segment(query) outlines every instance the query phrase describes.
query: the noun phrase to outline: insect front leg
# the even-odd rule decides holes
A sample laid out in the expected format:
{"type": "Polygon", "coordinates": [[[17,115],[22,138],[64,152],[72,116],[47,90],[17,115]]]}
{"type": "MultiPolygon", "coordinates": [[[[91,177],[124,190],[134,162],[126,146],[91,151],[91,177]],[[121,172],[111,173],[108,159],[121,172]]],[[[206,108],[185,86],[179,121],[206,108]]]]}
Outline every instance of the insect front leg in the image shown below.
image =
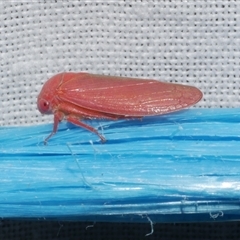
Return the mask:
{"type": "Polygon", "coordinates": [[[56,112],[54,115],[54,120],[53,129],[49,136],[44,140],[44,145],[46,145],[49,139],[56,133],[58,129],[58,125],[61,120],[62,120],[64,116],[63,113],[60,112],[56,112]]]}
{"type": "Polygon", "coordinates": [[[80,121],[79,119],[74,116],[68,115],[69,116],[65,117],[66,120],[76,125],[86,129],[90,131],[91,132],[95,133],[100,138],[103,143],[106,142],[106,139],[94,128],[80,121]]]}

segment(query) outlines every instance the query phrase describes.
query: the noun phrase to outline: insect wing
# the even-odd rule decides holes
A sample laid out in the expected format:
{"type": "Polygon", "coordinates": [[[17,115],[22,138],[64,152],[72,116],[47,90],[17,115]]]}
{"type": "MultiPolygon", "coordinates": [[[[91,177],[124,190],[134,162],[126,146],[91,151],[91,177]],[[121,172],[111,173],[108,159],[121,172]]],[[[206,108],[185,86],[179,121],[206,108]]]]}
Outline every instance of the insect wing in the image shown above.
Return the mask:
{"type": "Polygon", "coordinates": [[[202,98],[202,94],[200,90],[194,87],[177,84],[161,82],[154,80],[148,80],[119,77],[114,77],[98,75],[83,73],[79,73],[74,77],[63,82],[57,91],[59,91],[58,96],[62,101],[71,103],[86,109],[105,113],[114,114],[120,116],[138,117],[143,116],[158,115],[179,110],[190,106],[196,103],[202,98]]]}

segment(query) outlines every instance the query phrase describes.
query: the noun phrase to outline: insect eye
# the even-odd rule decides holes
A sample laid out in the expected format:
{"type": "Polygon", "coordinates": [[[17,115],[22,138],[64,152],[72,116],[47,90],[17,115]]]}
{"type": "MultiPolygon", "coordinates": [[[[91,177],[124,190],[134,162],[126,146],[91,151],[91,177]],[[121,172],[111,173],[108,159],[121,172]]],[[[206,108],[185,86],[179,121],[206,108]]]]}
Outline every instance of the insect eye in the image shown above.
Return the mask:
{"type": "Polygon", "coordinates": [[[49,102],[44,99],[39,99],[38,102],[38,108],[41,113],[47,113],[49,110],[49,102]]]}

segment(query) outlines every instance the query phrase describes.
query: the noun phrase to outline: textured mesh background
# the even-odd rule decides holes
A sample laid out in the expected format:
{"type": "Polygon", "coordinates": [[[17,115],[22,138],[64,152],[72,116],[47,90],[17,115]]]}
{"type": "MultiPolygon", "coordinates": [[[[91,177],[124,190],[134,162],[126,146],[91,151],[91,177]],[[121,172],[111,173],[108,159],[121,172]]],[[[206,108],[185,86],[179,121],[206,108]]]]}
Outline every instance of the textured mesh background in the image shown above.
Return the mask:
{"type": "MultiPolygon", "coordinates": [[[[38,1],[0,1],[0,54],[1,62],[0,66],[1,82],[0,106],[1,112],[0,125],[13,125],[34,124],[42,122],[52,122],[52,116],[41,116],[36,107],[36,97],[43,83],[54,74],[64,71],[86,71],[94,73],[149,78],[191,84],[200,88],[204,93],[204,99],[196,106],[201,107],[239,107],[239,99],[240,27],[240,2],[236,0],[224,1],[167,1],[63,1],[38,1]]],[[[80,236],[87,237],[79,229],[85,229],[85,225],[65,224],[61,231],[63,237],[58,236],[59,224],[53,223],[46,223],[37,225],[33,222],[26,222],[4,221],[0,226],[1,239],[76,239],[80,236]]],[[[205,224],[207,225],[182,224],[172,228],[167,225],[160,225],[159,233],[154,235],[163,239],[170,239],[177,230],[176,237],[207,239],[209,235],[213,239],[234,239],[239,233],[237,222],[220,225],[205,224]]],[[[126,225],[119,225],[117,234],[114,230],[116,225],[105,224],[99,228],[95,228],[94,238],[105,239],[123,235],[127,239],[132,239],[137,234],[138,239],[149,232],[149,225],[133,225],[124,232],[126,225]]]]}
{"type": "Polygon", "coordinates": [[[0,125],[14,125],[33,124],[53,121],[51,116],[41,116],[36,107],[36,98],[44,82],[54,74],[64,71],[87,71],[92,73],[151,78],[182,83],[189,83],[201,88],[205,95],[203,100],[196,106],[201,107],[236,107],[240,105],[238,99],[239,93],[240,33],[239,28],[240,6],[239,1],[170,1],[80,1],[49,1],[45,3],[34,1],[8,1],[0,3],[0,21],[1,83],[0,106],[1,112],[0,125]]]}

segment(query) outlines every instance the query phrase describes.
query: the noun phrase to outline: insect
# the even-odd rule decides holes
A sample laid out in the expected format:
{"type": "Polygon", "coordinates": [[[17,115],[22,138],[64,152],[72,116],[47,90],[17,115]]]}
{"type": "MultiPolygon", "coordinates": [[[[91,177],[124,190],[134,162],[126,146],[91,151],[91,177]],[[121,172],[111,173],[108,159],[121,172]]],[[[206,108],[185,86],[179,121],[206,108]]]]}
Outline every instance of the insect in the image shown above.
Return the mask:
{"type": "Polygon", "coordinates": [[[137,79],[133,78],[98,75],[81,72],[81,73],[66,72],[55,75],[44,84],[38,97],[37,104],[39,111],[43,114],[54,114],[54,119],[53,130],[44,142],[46,144],[49,139],[57,132],[58,125],[60,121],[65,120],[84,128],[98,135],[102,142],[106,141],[104,137],[94,128],[81,121],[83,119],[107,119],[111,120],[139,118],[146,116],[162,115],[171,112],[177,111],[190,106],[198,102],[202,97],[202,93],[199,89],[195,87],[171,83],[162,82],[155,80],[137,79]]]}

